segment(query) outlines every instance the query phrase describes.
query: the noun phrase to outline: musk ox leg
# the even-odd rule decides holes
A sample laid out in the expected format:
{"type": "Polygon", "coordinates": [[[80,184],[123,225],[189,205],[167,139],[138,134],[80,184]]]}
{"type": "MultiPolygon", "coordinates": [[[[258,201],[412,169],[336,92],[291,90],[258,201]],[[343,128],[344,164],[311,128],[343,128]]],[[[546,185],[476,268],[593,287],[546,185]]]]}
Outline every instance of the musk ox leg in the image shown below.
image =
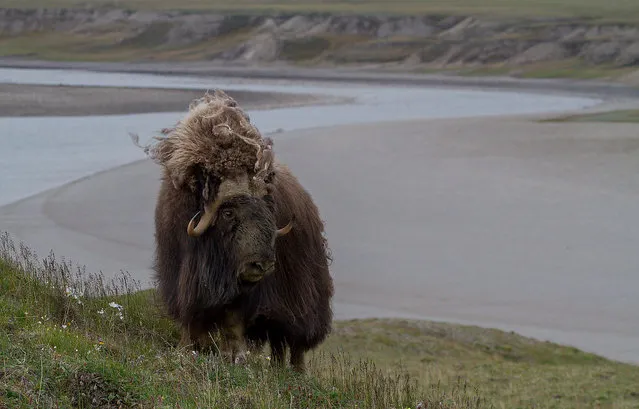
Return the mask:
{"type": "Polygon", "coordinates": [[[238,311],[234,310],[226,313],[224,325],[221,329],[222,343],[221,351],[223,356],[231,363],[242,364],[247,361],[247,355],[248,347],[245,338],[245,329],[241,313],[238,311]]]}
{"type": "Polygon", "coordinates": [[[199,350],[202,345],[202,339],[203,333],[200,326],[190,324],[181,327],[181,338],[179,344],[179,348],[184,348],[188,347],[195,350],[199,350]]]}
{"type": "Polygon", "coordinates": [[[299,347],[291,346],[290,364],[293,370],[299,373],[305,373],[305,361],[304,357],[305,353],[305,350],[299,347]]]}
{"type": "Polygon", "coordinates": [[[272,358],[272,362],[273,366],[280,368],[284,366],[285,360],[285,350],[286,346],[284,340],[279,337],[271,337],[269,340],[271,351],[272,358]]]}

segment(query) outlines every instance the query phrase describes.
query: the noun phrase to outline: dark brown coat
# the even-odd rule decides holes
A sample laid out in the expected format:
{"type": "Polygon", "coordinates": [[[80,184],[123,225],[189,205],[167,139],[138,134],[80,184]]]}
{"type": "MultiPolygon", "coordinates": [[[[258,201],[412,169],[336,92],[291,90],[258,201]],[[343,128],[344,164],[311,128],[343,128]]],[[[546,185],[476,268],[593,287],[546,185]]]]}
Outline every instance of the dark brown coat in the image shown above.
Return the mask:
{"type": "Polygon", "coordinates": [[[324,227],[317,208],[308,192],[304,189],[286,166],[275,163],[270,195],[254,206],[270,211],[260,219],[271,228],[284,225],[294,218],[294,228],[275,242],[276,264],[274,272],[249,288],[241,284],[232,270],[232,251],[214,225],[211,231],[197,238],[188,236],[185,226],[201,207],[200,198],[192,193],[204,190],[205,179],[214,185],[208,187],[212,192],[216,191],[215,183],[204,177],[198,178],[199,187],[176,186],[169,174],[165,171],[157,202],[155,217],[156,239],[155,270],[159,285],[159,292],[171,317],[181,324],[184,331],[183,340],[195,342],[208,331],[231,328],[230,332],[260,346],[269,340],[275,363],[282,363],[286,346],[291,348],[291,364],[298,370],[304,369],[304,352],[317,347],[331,331],[333,284],[329,271],[330,257],[324,235],[324,227]]]}

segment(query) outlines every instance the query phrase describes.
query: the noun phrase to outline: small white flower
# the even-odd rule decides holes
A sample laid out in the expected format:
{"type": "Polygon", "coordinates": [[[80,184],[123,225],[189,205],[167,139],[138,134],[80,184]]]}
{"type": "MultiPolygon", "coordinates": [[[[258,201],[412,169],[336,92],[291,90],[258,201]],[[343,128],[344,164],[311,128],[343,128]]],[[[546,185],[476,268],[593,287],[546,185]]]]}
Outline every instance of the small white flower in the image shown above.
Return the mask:
{"type": "Polygon", "coordinates": [[[122,306],[114,302],[112,302],[108,305],[111,306],[113,308],[115,308],[121,311],[122,310],[122,306]]]}
{"type": "Polygon", "coordinates": [[[104,309],[102,309],[97,312],[97,313],[101,315],[104,315],[105,313],[104,309]]]}
{"type": "Polygon", "coordinates": [[[66,324],[62,324],[62,328],[65,329],[67,328],[67,325],[66,324]]]}
{"type": "Polygon", "coordinates": [[[70,287],[67,287],[65,292],[68,297],[71,297],[77,300],[79,300],[79,296],[78,295],[74,289],[70,287]]]}

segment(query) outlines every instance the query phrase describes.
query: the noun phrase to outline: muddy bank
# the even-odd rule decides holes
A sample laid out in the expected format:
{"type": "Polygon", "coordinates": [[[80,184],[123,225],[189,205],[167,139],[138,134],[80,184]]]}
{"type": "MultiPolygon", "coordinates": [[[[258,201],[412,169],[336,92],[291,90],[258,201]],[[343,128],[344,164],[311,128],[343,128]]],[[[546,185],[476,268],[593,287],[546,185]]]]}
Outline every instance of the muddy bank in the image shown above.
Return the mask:
{"type": "MultiPolygon", "coordinates": [[[[133,114],[156,112],[181,112],[187,110],[189,104],[193,99],[201,97],[208,89],[194,90],[130,88],[118,87],[54,86],[42,85],[0,84],[0,117],[17,116],[74,116],[133,114]]],[[[246,90],[224,90],[246,109],[266,109],[314,104],[323,102],[325,98],[313,95],[247,91],[246,90]]]]}

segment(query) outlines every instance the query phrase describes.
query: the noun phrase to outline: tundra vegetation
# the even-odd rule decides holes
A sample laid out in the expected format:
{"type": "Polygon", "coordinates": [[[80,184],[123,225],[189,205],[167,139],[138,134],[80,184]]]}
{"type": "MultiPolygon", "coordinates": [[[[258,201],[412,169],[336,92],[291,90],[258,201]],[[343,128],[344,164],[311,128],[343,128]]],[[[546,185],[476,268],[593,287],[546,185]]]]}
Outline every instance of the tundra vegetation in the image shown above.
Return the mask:
{"type": "Polygon", "coordinates": [[[8,7],[0,10],[0,55],[51,60],[118,61],[189,61],[258,65],[281,64],[328,67],[338,66],[423,72],[439,71],[468,75],[507,75],[536,78],[541,77],[604,78],[636,83],[639,60],[639,2],[623,0],[600,1],[596,0],[489,0],[478,2],[471,0],[441,1],[435,0],[382,2],[374,0],[352,1],[261,1],[139,0],[81,2],[77,0],[8,0],[8,7]]]}
{"type": "Polygon", "coordinates": [[[619,123],[639,123],[639,110],[635,109],[626,109],[624,110],[617,110],[579,114],[575,114],[551,118],[541,122],[596,122],[619,123]]]}
{"type": "Polygon", "coordinates": [[[109,281],[100,273],[89,273],[68,259],[59,259],[52,253],[42,259],[24,244],[3,233],[0,239],[0,408],[30,408],[79,407],[110,408],[125,407],[158,408],[231,407],[240,408],[414,408],[422,401],[424,408],[637,408],[639,404],[639,367],[612,361],[568,347],[534,340],[498,330],[423,321],[393,320],[354,320],[335,322],[333,331],[324,344],[308,355],[307,374],[300,375],[288,368],[273,368],[268,350],[250,357],[246,365],[229,365],[214,354],[195,353],[177,348],[181,330],[164,312],[156,289],[143,289],[126,271],[109,281]]]}

